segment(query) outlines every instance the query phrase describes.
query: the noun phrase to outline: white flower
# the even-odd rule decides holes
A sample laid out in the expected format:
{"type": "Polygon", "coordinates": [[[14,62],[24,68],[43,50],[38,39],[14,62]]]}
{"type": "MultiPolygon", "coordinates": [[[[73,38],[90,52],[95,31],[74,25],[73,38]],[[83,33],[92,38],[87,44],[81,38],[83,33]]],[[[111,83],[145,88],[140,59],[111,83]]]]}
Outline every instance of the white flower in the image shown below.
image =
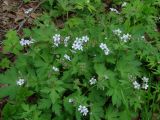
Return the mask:
{"type": "Polygon", "coordinates": [[[89,41],[89,37],[87,36],[83,36],[80,38],[76,37],[76,40],[73,42],[72,47],[74,50],[79,50],[83,51],[83,47],[84,43],[88,42],[89,41]]]}
{"type": "Polygon", "coordinates": [[[104,51],[105,55],[108,55],[110,51],[108,48],[106,44],[102,43],[101,43],[99,47],[104,51]]]}
{"type": "Polygon", "coordinates": [[[134,81],[136,80],[136,76],[130,75],[128,75],[129,80],[134,81]]]}
{"type": "Polygon", "coordinates": [[[105,80],[106,79],[108,79],[110,78],[106,75],[104,75],[105,80]]]}
{"type": "Polygon", "coordinates": [[[103,50],[106,49],[107,46],[105,45],[107,44],[101,43],[99,47],[103,50]]]}
{"type": "Polygon", "coordinates": [[[76,39],[73,44],[72,47],[74,50],[79,50],[83,51],[83,43],[81,39],[80,38],[76,38],[76,39]]]}
{"type": "Polygon", "coordinates": [[[25,82],[25,80],[24,79],[20,79],[16,81],[16,83],[18,86],[22,86],[25,82]]]}
{"type": "Polygon", "coordinates": [[[33,8],[29,8],[28,10],[27,8],[24,12],[25,14],[29,14],[32,10],[33,12],[33,8]]]}
{"type": "Polygon", "coordinates": [[[83,40],[81,41],[85,43],[89,41],[89,37],[87,36],[82,36],[81,40],[83,40]]]}
{"type": "Polygon", "coordinates": [[[143,82],[148,83],[149,78],[148,78],[144,76],[143,79],[142,77],[143,82]]]}
{"type": "Polygon", "coordinates": [[[87,3],[90,3],[90,0],[87,0],[87,3]]]}
{"type": "Polygon", "coordinates": [[[120,35],[122,32],[119,28],[115,30],[113,30],[113,32],[114,34],[120,36],[120,35]]]}
{"type": "Polygon", "coordinates": [[[55,72],[59,72],[59,69],[57,67],[53,66],[52,68],[55,72]]]}
{"type": "Polygon", "coordinates": [[[119,11],[114,8],[110,8],[111,11],[116,13],[119,14],[120,14],[119,11]]]}
{"type": "Polygon", "coordinates": [[[70,36],[66,36],[68,37],[65,37],[64,42],[64,46],[67,47],[68,45],[68,41],[70,38],[70,36]]]}
{"type": "Polygon", "coordinates": [[[89,112],[87,107],[85,106],[79,105],[78,110],[83,116],[86,116],[88,113],[89,112]]]}
{"type": "Polygon", "coordinates": [[[126,42],[131,39],[131,35],[127,33],[128,34],[123,34],[122,37],[120,37],[121,40],[125,42],[126,42]]]}
{"type": "Polygon", "coordinates": [[[145,36],[140,36],[142,37],[140,38],[144,40],[145,38],[145,36]]]}
{"type": "Polygon", "coordinates": [[[33,43],[33,41],[27,40],[26,40],[22,38],[20,42],[21,46],[24,46],[29,45],[33,43]]]}
{"type": "Polygon", "coordinates": [[[68,101],[69,103],[73,103],[74,101],[75,100],[70,98],[68,101]]]}
{"type": "Polygon", "coordinates": [[[125,7],[127,4],[127,2],[123,2],[122,7],[125,7]]]}
{"type": "Polygon", "coordinates": [[[104,50],[105,55],[108,55],[110,51],[109,51],[108,47],[106,50],[104,50]]]}
{"type": "Polygon", "coordinates": [[[140,89],[140,84],[136,81],[134,81],[133,84],[135,89],[140,89]]]}
{"type": "Polygon", "coordinates": [[[55,46],[58,47],[60,43],[60,34],[55,34],[53,37],[53,41],[55,46]]]}
{"type": "Polygon", "coordinates": [[[96,84],[97,80],[93,77],[89,80],[90,84],[91,85],[92,85],[96,84]]]}
{"type": "Polygon", "coordinates": [[[143,89],[147,90],[149,86],[148,87],[148,83],[143,83],[142,86],[143,89]]]}
{"type": "Polygon", "coordinates": [[[71,61],[70,55],[69,57],[66,53],[64,56],[65,60],[66,59],[69,61],[71,61]]]}

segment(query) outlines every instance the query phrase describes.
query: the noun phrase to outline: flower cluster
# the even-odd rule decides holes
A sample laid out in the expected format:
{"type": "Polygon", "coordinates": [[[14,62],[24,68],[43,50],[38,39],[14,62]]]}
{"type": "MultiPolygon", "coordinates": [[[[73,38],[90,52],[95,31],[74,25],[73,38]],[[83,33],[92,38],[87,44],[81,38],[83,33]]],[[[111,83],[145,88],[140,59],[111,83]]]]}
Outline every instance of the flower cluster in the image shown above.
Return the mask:
{"type": "Polygon", "coordinates": [[[68,45],[68,41],[70,38],[70,36],[68,36],[64,38],[64,46],[67,47],[68,45]]]}
{"type": "Polygon", "coordinates": [[[108,48],[106,44],[102,43],[101,43],[99,47],[104,51],[105,55],[108,55],[110,51],[108,48]]]}
{"type": "Polygon", "coordinates": [[[135,89],[140,89],[140,86],[142,88],[146,90],[147,90],[149,86],[148,87],[148,82],[149,78],[145,77],[142,78],[143,84],[142,82],[142,87],[141,86],[137,81],[134,81],[133,84],[135,89]]]}
{"type": "Polygon", "coordinates": [[[90,85],[92,85],[96,84],[97,80],[93,77],[89,80],[90,85]]]}
{"type": "Polygon", "coordinates": [[[120,36],[122,32],[119,28],[114,30],[113,29],[113,33],[116,35],[120,36]]]}
{"type": "Polygon", "coordinates": [[[111,11],[114,12],[118,14],[120,14],[118,10],[114,8],[110,8],[111,11]]]}
{"type": "Polygon", "coordinates": [[[22,86],[25,82],[25,80],[24,79],[20,79],[16,81],[16,83],[18,86],[22,86]]]}
{"type": "Polygon", "coordinates": [[[25,40],[23,37],[20,42],[21,46],[24,46],[29,45],[35,42],[32,41],[34,40],[25,40]]]}
{"type": "Polygon", "coordinates": [[[136,81],[134,81],[133,84],[135,89],[140,89],[140,84],[136,81]]]}
{"type": "Polygon", "coordinates": [[[89,111],[87,107],[85,106],[79,105],[78,110],[83,116],[86,116],[87,115],[89,111]]]}
{"type": "Polygon", "coordinates": [[[79,50],[83,51],[83,47],[84,43],[88,42],[89,41],[89,37],[87,36],[83,36],[80,38],[77,37],[75,41],[73,42],[72,47],[74,50],[79,50]]]}
{"type": "Polygon", "coordinates": [[[64,57],[66,60],[71,61],[70,55],[69,57],[66,53],[64,56],[64,57]]]}
{"type": "Polygon", "coordinates": [[[60,43],[60,34],[55,34],[53,37],[53,42],[56,47],[58,47],[60,43]]]}
{"type": "Polygon", "coordinates": [[[126,42],[131,39],[131,35],[127,33],[128,34],[120,34],[123,32],[119,29],[115,29],[117,30],[113,30],[113,33],[119,37],[121,41],[126,42]]]}
{"type": "Polygon", "coordinates": [[[55,72],[59,72],[59,69],[57,67],[53,66],[52,68],[55,72]]]}
{"type": "Polygon", "coordinates": [[[142,80],[143,81],[142,88],[146,90],[147,90],[149,86],[148,87],[148,82],[149,78],[145,77],[143,77],[142,80]]]}
{"type": "Polygon", "coordinates": [[[28,8],[30,9],[27,9],[23,12],[26,14],[28,14],[33,11],[33,8],[28,8]]]}
{"type": "Polygon", "coordinates": [[[128,34],[124,34],[119,38],[123,41],[126,42],[131,39],[131,35],[127,33],[128,34]]]}

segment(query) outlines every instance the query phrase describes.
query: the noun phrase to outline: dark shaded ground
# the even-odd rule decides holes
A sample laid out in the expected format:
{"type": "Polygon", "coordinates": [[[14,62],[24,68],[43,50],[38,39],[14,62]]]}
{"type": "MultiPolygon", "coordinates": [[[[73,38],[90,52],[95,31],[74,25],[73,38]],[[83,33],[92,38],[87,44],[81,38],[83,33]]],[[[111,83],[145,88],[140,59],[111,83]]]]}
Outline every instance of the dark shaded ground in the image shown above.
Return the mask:
{"type": "Polygon", "coordinates": [[[29,15],[25,13],[28,9],[33,8],[33,9],[37,7],[38,3],[39,2],[34,1],[30,2],[31,3],[25,4],[24,5],[23,0],[3,0],[3,1],[1,0],[0,5],[0,40],[1,42],[4,38],[4,34],[10,29],[13,29],[18,31],[19,35],[21,33],[21,29],[25,27],[30,27],[32,25],[33,21],[36,17],[40,15],[39,13],[40,13],[38,9],[29,15]],[[23,23],[23,27],[22,24],[22,22],[23,23]],[[24,22],[22,21],[26,21],[24,22]]]}

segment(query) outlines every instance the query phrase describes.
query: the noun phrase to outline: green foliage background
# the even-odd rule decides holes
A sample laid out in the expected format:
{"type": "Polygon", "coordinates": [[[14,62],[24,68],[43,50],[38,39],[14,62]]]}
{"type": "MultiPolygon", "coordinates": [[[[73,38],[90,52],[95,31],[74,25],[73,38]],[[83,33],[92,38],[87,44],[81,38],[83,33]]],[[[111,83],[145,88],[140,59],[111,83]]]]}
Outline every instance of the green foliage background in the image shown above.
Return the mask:
{"type": "MultiPolygon", "coordinates": [[[[33,29],[24,29],[23,38],[32,38],[36,41],[32,45],[23,47],[19,44],[20,38],[14,30],[10,30],[6,35],[6,39],[4,41],[3,53],[13,53],[16,57],[15,62],[11,62],[4,56],[0,64],[1,68],[8,68],[7,71],[0,75],[0,84],[4,84],[4,86],[0,88],[0,98],[8,96],[9,98],[7,103],[4,107],[2,113],[4,120],[79,120],[83,119],[98,120],[130,120],[140,116],[142,120],[160,119],[160,115],[158,114],[160,111],[160,86],[159,82],[160,72],[160,35],[156,27],[158,22],[160,2],[159,0],[150,0],[140,1],[142,0],[127,1],[127,6],[123,8],[120,7],[123,2],[116,0],[112,1],[111,7],[115,8],[120,11],[120,15],[109,11],[110,6],[106,6],[101,0],[91,0],[88,2],[85,0],[47,0],[42,4],[42,8],[46,11],[42,16],[35,20],[33,29]],[[76,37],[80,37],[87,34],[90,39],[88,43],[84,47],[84,51],[79,51],[75,54],[71,52],[71,46],[76,37]],[[135,76],[140,83],[143,76],[147,76],[149,79],[149,86],[148,90],[139,89],[139,90],[134,89],[132,82],[129,78],[130,75],[135,76]],[[67,36],[71,36],[67,49],[62,43],[59,47],[53,47],[53,43],[52,36],[55,34],[61,34],[62,41],[67,36]],[[112,31],[119,28],[125,33],[130,33],[132,36],[131,40],[126,43],[122,42],[112,31]],[[79,105],[85,105],[89,109],[89,113],[87,116],[83,116],[79,113],[78,108],[79,105]],[[99,43],[106,43],[111,52],[107,57],[99,47],[99,43]],[[26,80],[24,86],[17,86],[16,82],[20,77],[26,80]],[[90,86],[89,81],[92,76],[95,76],[97,80],[97,84],[90,86]],[[63,21],[63,27],[59,28],[54,24],[52,20],[58,21],[59,20],[63,21]],[[68,54],[71,58],[71,61],[68,61],[63,58],[64,54],[68,54]],[[60,72],[55,72],[51,69],[53,65],[59,68],[60,72]],[[74,103],[68,103],[69,99],[74,99],[74,103]],[[141,36],[145,36],[145,40],[141,39],[141,36]]],[[[24,2],[30,2],[30,0],[24,0],[24,2]]]]}

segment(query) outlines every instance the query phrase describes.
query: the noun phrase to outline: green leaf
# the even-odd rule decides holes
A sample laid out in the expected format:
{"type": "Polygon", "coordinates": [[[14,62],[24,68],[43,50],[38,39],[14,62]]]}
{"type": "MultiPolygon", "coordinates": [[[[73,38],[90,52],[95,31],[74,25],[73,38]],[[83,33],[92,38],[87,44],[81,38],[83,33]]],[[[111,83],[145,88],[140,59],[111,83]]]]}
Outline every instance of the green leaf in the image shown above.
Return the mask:
{"type": "Polygon", "coordinates": [[[0,90],[0,98],[2,98],[8,96],[12,99],[16,97],[16,95],[17,91],[16,86],[3,86],[5,87],[1,87],[0,90]]]}
{"type": "Polygon", "coordinates": [[[113,105],[120,106],[122,102],[123,98],[122,100],[121,92],[121,88],[119,84],[118,80],[114,79],[109,79],[110,84],[107,91],[107,95],[112,97],[112,101],[113,105]]]}
{"type": "Polygon", "coordinates": [[[16,85],[16,80],[18,79],[16,69],[15,68],[11,68],[3,74],[0,74],[0,83],[3,84],[12,85],[16,85]]]}
{"type": "Polygon", "coordinates": [[[23,104],[21,105],[24,111],[29,112],[30,110],[30,108],[28,104],[23,104]]]}
{"type": "Polygon", "coordinates": [[[8,31],[6,35],[6,39],[4,41],[4,51],[5,53],[10,52],[15,54],[19,54],[20,50],[22,50],[22,48],[19,42],[19,38],[16,32],[17,31],[11,30],[9,31],[8,31]]]}
{"type": "Polygon", "coordinates": [[[65,110],[71,114],[72,116],[73,112],[73,103],[69,103],[69,98],[65,98],[63,103],[65,110]]]}
{"type": "Polygon", "coordinates": [[[51,7],[53,5],[53,1],[55,0],[48,0],[51,7]]]}
{"type": "Polygon", "coordinates": [[[96,72],[100,78],[105,77],[107,75],[107,71],[104,63],[96,63],[94,66],[94,68],[96,72]]]}
{"type": "Polygon", "coordinates": [[[104,117],[104,113],[103,106],[102,107],[100,103],[99,105],[98,101],[97,103],[93,103],[91,107],[90,106],[91,110],[90,119],[93,120],[99,120],[104,117]]]}
{"type": "Polygon", "coordinates": [[[51,105],[51,100],[47,99],[40,99],[38,103],[38,108],[41,109],[49,109],[49,108],[51,105]]]}
{"type": "Polygon", "coordinates": [[[55,103],[60,97],[58,93],[53,89],[52,89],[49,95],[51,99],[53,105],[54,103],[55,105],[55,103]]]}
{"type": "Polygon", "coordinates": [[[7,58],[3,58],[0,63],[0,68],[4,68],[2,69],[6,68],[9,68],[10,63],[11,63],[7,58]]]}
{"type": "Polygon", "coordinates": [[[118,112],[116,108],[115,110],[113,106],[109,106],[106,111],[105,119],[108,120],[119,120],[119,112],[118,112]]]}
{"type": "Polygon", "coordinates": [[[52,105],[52,111],[54,111],[56,115],[60,116],[62,112],[62,107],[60,103],[60,100],[59,102],[57,101],[56,103],[52,105]]]}

